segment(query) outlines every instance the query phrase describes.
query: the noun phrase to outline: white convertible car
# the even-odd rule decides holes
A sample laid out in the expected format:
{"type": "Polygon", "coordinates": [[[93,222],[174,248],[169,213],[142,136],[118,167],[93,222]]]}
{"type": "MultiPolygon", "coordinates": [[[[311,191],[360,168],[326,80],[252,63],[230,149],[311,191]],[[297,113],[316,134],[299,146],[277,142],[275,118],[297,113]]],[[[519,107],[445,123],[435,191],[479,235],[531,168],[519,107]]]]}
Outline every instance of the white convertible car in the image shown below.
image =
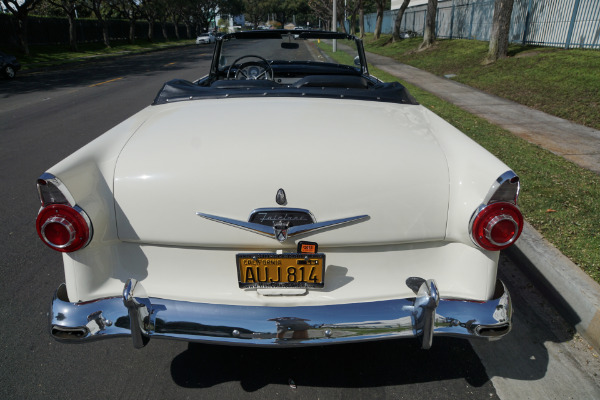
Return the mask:
{"type": "Polygon", "coordinates": [[[361,41],[349,35],[315,31],[264,30],[225,35],[217,41],[210,73],[196,82],[173,80],[164,85],[152,104],[48,170],[37,181],[42,205],[35,224],[43,243],[64,255],[65,283],[58,287],[51,305],[50,330],[53,337],[66,343],[130,335],[135,347],[144,346],[151,337],[248,346],[318,345],[404,337],[416,337],[425,349],[432,345],[433,335],[496,339],[510,332],[512,308],[509,293],[497,277],[499,251],[516,242],[524,222],[517,205],[519,179],[507,166],[419,103],[399,83],[384,83],[369,74],[361,41]],[[346,63],[332,61],[319,47],[335,40],[346,63]]]}

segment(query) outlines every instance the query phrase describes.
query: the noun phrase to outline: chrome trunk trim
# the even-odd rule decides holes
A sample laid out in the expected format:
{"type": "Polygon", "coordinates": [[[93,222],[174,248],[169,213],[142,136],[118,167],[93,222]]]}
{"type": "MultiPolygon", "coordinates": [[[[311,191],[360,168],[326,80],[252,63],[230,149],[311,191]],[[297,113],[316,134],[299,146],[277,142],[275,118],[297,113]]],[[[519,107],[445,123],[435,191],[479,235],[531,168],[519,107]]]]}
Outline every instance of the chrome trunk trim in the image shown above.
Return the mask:
{"type": "MultiPolygon", "coordinates": [[[[367,215],[363,215],[339,219],[294,226],[289,227],[285,224],[281,226],[277,224],[270,226],[249,222],[198,212],[196,214],[203,218],[248,231],[264,236],[276,239],[282,242],[291,237],[335,227],[356,222],[362,222],[370,217],[367,215]],[[280,233],[284,231],[283,235],[280,233]]],[[[295,209],[289,209],[289,211],[302,211],[310,214],[309,210],[295,209]]],[[[254,210],[253,213],[257,212],[259,210],[254,210]]]]}
{"type": "Polygon", "coordinates": [[[73,343],[120,336],[132,336],[135,348],[143,346],[149,338],[177,339],[186,341],[248,346],[306,346],[407,337],[421,338],[423,348],[430,348],[433,336],[497,339],[508,333],[511,327],[512,307],[509,294],[502,282],[498,281],[495,298],[484,302],[477,302],[440,298],[435,282],[430,280],[422,284],[416,298],[320,306],[286,307],[268,307],[206,304],[147,297],[140,282],[129,279],[124,288],[124,297],[114,297],[79,303],[69,303],[64,283],[57,290],[51,305],[50,326],[51,335],[58,341],[73,343]]]}

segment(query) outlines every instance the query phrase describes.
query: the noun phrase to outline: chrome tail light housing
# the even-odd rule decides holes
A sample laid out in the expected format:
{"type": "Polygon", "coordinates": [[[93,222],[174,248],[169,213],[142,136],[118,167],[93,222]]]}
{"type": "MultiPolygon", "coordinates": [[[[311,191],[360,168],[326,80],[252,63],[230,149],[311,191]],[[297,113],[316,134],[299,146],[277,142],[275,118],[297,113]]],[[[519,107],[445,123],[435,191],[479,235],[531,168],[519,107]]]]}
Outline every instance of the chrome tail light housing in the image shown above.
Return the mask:
{"type": "Polygon", "coordinates": [[[62,183],[57,178],[50,174],[44,174],[37,181],[38,191],[42,205],[38,213],[36,221],[36,228],[39,236],[43,243],[55,250],[61,252],[71,252],[76,251],[88,245],[92,237],[93,231],[91,221],[83,209],[75,204],[73,198],[62,183]]]}
{"type": "Polygon", "coordinates": [[[472,241],[479,247],[491,251],[500,251],[514,244],[521,234],[524,224],[524,219],[517,205],[520,188],[519,178],[514,172],[508,171],[497,179],[490,189],[484,201],[472,215],[469,225],[469,231],[472,241]]]}

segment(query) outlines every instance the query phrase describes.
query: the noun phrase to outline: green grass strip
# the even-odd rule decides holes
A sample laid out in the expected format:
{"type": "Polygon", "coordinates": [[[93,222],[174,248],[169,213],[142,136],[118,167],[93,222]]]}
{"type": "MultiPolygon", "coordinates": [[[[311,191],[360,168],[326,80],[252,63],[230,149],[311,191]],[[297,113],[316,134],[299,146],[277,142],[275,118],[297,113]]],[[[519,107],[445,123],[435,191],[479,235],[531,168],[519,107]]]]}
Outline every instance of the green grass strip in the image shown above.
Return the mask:
{"type": "Polygon", "coordinates": [[[96,43],[78,44],[78,52],[71,51],[68,45],[37,46],[35,45],[30,46],[30,54],[27,56],[17,52],[13,52],[22,65],[23,70],[53,66],[76,62],[82,62],[100,59],[113,56],[119,56],[139,53],[173,47],[190,45],[195,43],[195,40],[164,41],[148,42],[150,41],[139,39],[133,45],[126,41],[113,41],[110,48],[106,48],[102,43],[96,43]]]}

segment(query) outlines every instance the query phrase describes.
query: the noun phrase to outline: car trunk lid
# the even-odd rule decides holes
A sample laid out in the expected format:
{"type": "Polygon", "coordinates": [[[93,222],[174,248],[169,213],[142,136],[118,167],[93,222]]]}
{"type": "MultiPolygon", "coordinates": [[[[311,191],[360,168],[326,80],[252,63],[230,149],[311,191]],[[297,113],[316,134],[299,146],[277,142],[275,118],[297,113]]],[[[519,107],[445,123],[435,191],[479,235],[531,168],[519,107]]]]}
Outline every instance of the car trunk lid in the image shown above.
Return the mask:
{"type": "Polygon", "coordinates": [[[122,150],[116,166],[114,188],[118,232],[120,240],[169,245],[216,247],[256,248],[294,246],[294,240],[289,239],[281,244],[275,239],[197,216],[201,213],[246,222],[252,211],[261,208],[294,208],[308,210],[318,222],[368,215],[366,219],[306,234],[302,239],[316,241],[322,246],[349,246],[442,240],[445,236],[448,205],[448,173],[445,155],[428,128],[428,115],[421,106],[347,100],[282,98],[200,100],[156,106],[156,113],[144,123],[122,150]],[[286,192],[286,203],[277,205],[276,197],[280,188],[286,192]]]}

